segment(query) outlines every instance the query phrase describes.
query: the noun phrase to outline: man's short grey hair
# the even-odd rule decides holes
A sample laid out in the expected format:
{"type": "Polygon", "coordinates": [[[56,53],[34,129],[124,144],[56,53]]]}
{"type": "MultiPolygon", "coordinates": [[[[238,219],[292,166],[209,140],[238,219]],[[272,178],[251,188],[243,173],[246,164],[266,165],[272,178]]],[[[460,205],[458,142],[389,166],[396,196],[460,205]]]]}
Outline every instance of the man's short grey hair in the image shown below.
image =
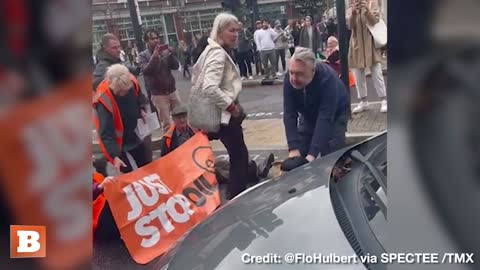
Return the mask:
{"type": "Polygon", "coordinates": [[[315,55],[311,49],[303,47],[297,47],[292,57],[290,58],[293,60],[300,61],[308,65],[310,65],[314,67],[316,63],[316,60],[315,55]]]}
{"type": "Polygon", "coordinates": [[[117,41],[119,40],[118,37],[111,33],[108,33],[102,36],[100,45],[103,50],[108,44],[111,40],[115,40],[117,41]]]}
{"type": "Polygon", "coordinates": [[[216,42],[219,42],[218,38],[219,34],[225,30],[231,23],[238,23],[239,21],[237,17],[229,13],[221,13],[216,16],[216,17],[213,23],[213,26],[210,34],[210,38],[216,42]]]}
{"type": "Polygon", "coordinates": [[[113,90],[114,91],[122,90],[126,90],[130,89],[133,85],[133,83],[130,78],[130,73],[128,69],[128,68],[121,64],[114,64],[107,69],[105,77],[109,83],[109,88],[113,90]]]}

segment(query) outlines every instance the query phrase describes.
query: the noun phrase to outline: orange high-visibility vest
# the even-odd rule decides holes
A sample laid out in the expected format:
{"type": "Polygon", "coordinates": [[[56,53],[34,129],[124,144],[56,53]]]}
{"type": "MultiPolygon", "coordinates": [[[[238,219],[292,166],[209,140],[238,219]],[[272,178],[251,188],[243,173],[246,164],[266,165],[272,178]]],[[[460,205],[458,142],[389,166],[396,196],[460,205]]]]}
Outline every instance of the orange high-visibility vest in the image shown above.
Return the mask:
{"type": "MultiPolygon", "coordinates": [[[[172,137],[174,132],[176,128],[175,124],[172,124],[169,129],[164,135],[164,137],[163,135],[164,141],[167,147],[170,149],[172,137]]],[[[192,128],[188,125],[187,124],[187,129],[188,129],[192,130],[194,134],[198,133],[192,128]]]]}
{"type": "MultiPolygon", "coordinates": [[[[94,233],[96,229],[98,224],[98,220],[101,212],[103,209],[106,200],[103,193],[102,192],[92,203],[92,225],[93,231],[94,233]]],[[[99,184],[103,182],[104,178],[100,173],[94,172],[93,175],[92,180],[94,184],[99,184]]]]}
{"type": "MultiPolygon", "coordinates": [[[[96,130],[97,128],[98,141],[100,148],[107,160],[111,163],[113,163],[113,157],[110,157],[103,144],[99,132],[99,123],[98,114],[95,108],[95,104],[99,103],[103,105],[112,115],[113,120],[114,124],[115,134],[115,141],[120,150],[122,148],[123,130],[123,126],[121,117],[120,112],[115,100],[114,96],[109,88],[109,83],[105,78],[99,85],[96,90],[95,96],[93,100],[93,119],[96,130]]],[[[134,87],[134,95],[138,97],[139,91],[139,86],[137,81],[135,77],[130,73],[130,79],[132,80],[134,87]]]]}

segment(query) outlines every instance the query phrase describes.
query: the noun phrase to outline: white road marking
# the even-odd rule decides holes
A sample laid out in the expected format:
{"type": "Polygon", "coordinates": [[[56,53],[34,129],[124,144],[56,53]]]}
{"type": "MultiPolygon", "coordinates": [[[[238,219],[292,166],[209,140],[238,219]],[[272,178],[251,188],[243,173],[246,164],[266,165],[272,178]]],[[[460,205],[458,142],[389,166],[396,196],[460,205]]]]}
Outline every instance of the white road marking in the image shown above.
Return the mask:
{"type": "MultiPolygon", "coordinates": [[[[254,113],[251,113],[246,116],[250,118],[262,117],[266,117],[278,115],[283,116],[284,112],[258,112],[254,113]]],[[[368,102],[368,105],[380,105],[381,103],[381,101],[375,101],[371,102],[368,102]]],[[[354,107],[358,105],[360,103],[352,103],[351,106],[354,107]]]]}

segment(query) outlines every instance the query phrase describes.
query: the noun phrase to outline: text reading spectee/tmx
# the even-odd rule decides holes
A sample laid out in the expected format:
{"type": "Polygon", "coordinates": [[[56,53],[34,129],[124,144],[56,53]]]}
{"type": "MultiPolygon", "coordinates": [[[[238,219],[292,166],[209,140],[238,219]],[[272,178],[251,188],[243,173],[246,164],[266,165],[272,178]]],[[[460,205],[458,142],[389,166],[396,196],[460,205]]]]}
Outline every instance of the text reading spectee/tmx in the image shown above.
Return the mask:
{"type": "Polygon", "coordinates": [[[240,258],[244,264],[306,264],[356,264],[360,263],[365,264],[375,264],[379,263],[384,264],[474,264],[474,253],[384,253],[379,256],[368,254],[360,256],[354,255],[337,255],[332,253],[328,254],[316,253],[309,254],[303,253],[289,253],[282,255],[274,253],[270,253],[263,255],[256,255],[245,253],[240,258]]]}

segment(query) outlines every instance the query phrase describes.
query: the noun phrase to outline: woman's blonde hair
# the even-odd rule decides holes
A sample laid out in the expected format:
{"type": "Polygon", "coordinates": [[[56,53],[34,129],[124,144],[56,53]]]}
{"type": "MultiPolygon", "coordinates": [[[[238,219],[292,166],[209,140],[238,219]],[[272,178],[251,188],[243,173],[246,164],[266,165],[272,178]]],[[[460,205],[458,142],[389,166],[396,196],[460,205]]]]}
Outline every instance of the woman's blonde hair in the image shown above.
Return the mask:
{"type": "Polygon", "coordinates": [[[218,42],[218,35],[222,32],[232,23],[238,23],[239,21],[237,17],[229,13],[219,13],[215,18],[212,29],[210,34],[210,38],[216,42],[218,42]]]}
{"type": "Polygon", "coordinates": [[[109,88],[115,92],[117,91],[126,90],[130,89],[133,85],[133,83],[130,78],[130,73],[128,69],[128,68],[121,64],[114,64],[108,68],[105,77],[109,83],[109,88]]]}

